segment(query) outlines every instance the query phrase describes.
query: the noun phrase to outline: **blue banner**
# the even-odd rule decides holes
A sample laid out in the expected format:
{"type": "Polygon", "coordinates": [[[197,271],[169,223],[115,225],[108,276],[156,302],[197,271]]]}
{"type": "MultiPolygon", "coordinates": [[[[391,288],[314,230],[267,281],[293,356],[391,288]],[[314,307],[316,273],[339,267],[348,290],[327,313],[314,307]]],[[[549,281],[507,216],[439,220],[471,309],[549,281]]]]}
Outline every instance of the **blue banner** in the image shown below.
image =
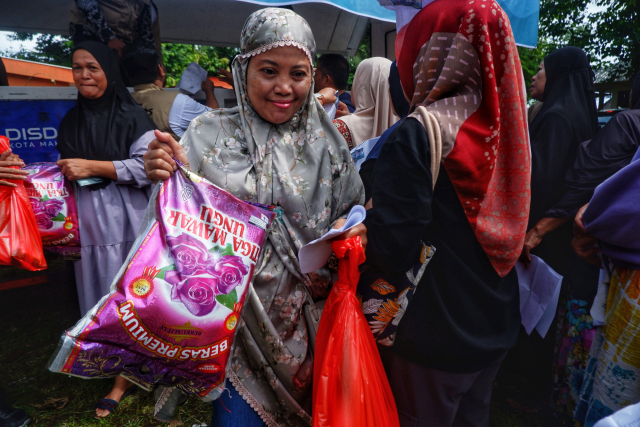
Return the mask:
{"type": "Polygon", "coordinates": [[[30,100],[24,101],[0,100],[0,134],[7,136],[10,140],[12,151],[20,156],[26,164],[41,162],[55,162],[59,156],[56,148],[59,124],[64,116],[75,104],[76,100],[30,100]]]}
{"type": "Polygon", "coordinates": [[[395,12],[380,6],[377,0],[239,0],[250,3],[273,7],[293,5],[301,3],[322,3],[329,4],[358,15],[389,22],[395,22],[395,12]]]}
{"type": "Polygon", "coordinates": [[[533,48],[537,46],[539,20],[540,0],[496,0],[507,14],[509,18],[517,45],[533,48]]]}
{"type": "MultiPolygon", "coordinates": [[[[511,23],[516,43],[521,46],[530,47],[537,46],[539,18],[540,0],[496,0],[507,14],[511,23]]],[[[375,0],[271,0],[241,0],[256,4],[271,6],[278,6],[313,2],[330,4],[358,15],[389,22],[396,22],[395,12],[382,6],[375,0]]]]}

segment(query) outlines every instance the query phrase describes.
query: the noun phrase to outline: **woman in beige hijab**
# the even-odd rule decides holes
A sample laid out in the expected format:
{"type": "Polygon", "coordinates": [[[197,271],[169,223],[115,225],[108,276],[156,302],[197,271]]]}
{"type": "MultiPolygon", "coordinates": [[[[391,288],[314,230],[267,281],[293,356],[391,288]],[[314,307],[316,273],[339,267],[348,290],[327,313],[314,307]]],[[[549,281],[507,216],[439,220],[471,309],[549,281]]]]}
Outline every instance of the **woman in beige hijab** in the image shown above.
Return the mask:
{"type": "Polygon", "coordinates": [[[351,94],[352,100],[356,109],[355,113],[333,121],[335,125],[345,138],[351,149],[365,141],[379,136],[398,120],[391,106],[388,81],[391,61],[381,57],[367,58],[359,64],[354,77],[351,94]]]}

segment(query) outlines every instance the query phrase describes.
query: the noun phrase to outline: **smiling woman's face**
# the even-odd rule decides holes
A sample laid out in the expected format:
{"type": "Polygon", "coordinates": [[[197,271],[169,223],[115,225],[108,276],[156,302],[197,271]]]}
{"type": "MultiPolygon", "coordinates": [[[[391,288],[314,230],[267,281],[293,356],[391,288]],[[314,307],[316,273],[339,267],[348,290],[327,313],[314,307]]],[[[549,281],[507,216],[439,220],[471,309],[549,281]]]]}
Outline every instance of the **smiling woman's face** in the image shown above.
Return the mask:
{"type": "Polygon", "coordinates": [[[286,46],[273,49],[255,56],[250,59],[247,72],[247,93],[252,106],[258,115],[268,122],[279,124],[289,121],[300,109],[306,100],[311,86],[312,77],[310,64],[305,52],[296,47],[286,46]]]}
{"type": "Polygon", "coordinates": [[[72,73],[75,85],[82,96],[89,99],[96,99],[101,98],[108,86],[108,80],[103,70],[98,62],[92,54],[85,50],[79,49],[74,52],[73,57],[72,73]]]}

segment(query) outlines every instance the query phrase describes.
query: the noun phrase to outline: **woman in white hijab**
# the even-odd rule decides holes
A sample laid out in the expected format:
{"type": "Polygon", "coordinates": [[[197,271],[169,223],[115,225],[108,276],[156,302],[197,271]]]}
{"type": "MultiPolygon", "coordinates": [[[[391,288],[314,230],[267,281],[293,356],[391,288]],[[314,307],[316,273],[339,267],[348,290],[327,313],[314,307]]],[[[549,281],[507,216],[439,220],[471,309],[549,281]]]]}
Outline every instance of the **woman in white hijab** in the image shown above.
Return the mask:
{"type": "Polygon", "coordinates": [[[336,119],[334,123],[345,138],[351,149],[365,141],[379,136],[398,120],[391,107],[388,79],[391,63],[388,59],[380,57],[366,59],[359,64],[354,77],[351,94],[352,100],[356,109],[355,113],[336,119]]]}

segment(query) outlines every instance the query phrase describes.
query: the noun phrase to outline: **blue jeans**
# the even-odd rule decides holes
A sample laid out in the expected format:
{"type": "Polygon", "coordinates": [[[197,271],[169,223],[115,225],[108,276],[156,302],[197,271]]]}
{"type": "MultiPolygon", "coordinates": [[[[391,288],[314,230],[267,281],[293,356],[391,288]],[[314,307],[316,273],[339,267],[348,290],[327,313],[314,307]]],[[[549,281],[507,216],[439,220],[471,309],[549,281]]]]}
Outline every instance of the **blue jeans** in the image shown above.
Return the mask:
{"type": "Polygon", "coordinates": [[[224,391],[220,398],[212,402],[213,409],[213,413],[210,427],[229,427],[233,426],[252,427],[261,427],[266,426],[256,411],[254,411],[248,403],[240,396],[231,383],[227,380],[225,384],[228,391],[224,391]]]}

